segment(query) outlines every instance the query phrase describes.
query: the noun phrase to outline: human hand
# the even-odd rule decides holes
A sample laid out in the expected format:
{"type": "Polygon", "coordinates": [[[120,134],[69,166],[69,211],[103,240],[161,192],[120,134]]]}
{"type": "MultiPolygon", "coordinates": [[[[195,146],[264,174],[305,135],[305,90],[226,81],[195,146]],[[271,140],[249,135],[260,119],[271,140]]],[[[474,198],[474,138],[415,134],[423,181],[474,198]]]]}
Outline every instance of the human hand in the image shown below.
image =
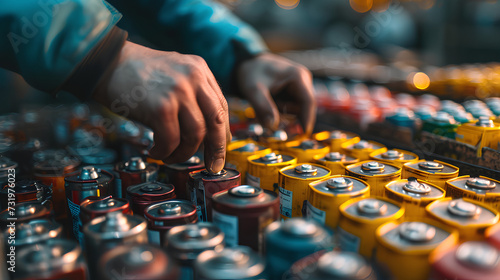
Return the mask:
{"type": "Polygon", "coordinates": [[[103,80],[94,94],[94,98],[115,112],[128,118],[138,121],[151,128],[154,132],[154,146],[149,152],[153,158],[162,160],[167,163],[182,162],[190,158],[197,150],[202,141],[204,141],[205,153],[205,164],[208,170],[214,173],[218,172],[224,167],[226,142],[230,140],[229,124],[227,103],[212,73],[205,62],[201,57],[170,52],[157,51],[126,41],[116,65],[103,80]]]}
{"type": "Polygon", "coordinates": [[[238,89],[243,95],[252,105],[261,124],[267,128],[274,130],[278,129],[279,121],[279,111],[290,113],[297,115],[305,133],[308,134],[312,133],[316,116],[316,102],[314,97],[314,93],[311,73],[303,66],[295,63],[277,55],[266,53],[245,61],[238,67],[236,75],[238,89]]]}

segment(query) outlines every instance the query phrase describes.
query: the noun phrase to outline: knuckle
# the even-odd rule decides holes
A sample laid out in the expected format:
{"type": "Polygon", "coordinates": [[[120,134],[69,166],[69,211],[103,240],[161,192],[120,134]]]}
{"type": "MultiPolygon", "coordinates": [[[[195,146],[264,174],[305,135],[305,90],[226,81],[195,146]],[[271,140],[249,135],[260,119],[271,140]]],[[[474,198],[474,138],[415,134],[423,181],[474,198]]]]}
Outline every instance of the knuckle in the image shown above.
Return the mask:
{"type": "Polygon", "coordinates": [[[226,112],[223,107],[219,107],[211,113],[207,121],[212,125],[219,126],[225,124],[226,118],[226,112]]]}

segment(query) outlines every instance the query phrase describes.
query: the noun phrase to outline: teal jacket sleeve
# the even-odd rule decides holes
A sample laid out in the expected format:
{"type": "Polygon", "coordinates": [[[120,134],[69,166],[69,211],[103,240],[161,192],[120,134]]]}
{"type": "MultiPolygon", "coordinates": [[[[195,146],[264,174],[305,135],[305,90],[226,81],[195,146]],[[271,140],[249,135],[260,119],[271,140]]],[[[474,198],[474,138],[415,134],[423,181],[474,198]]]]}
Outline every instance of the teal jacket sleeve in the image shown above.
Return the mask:
{"type": "Polygon", "coordinates": [[[143,37],[163,50],[175,50],[182,53],[199,55],[204,58],[222,87],[228,88],[233,68],[238,62],[258,54],[267,50],[263,40],[253,28],[239,19],[224,6],[209,0],[107,0],[124,14],[124,21],[130,21],[129,25],[143,37]]]}
{"type": "MultiPolygon", "coordinates": [[[[65,82],[78,72],[82,74],[78,68],[94,50],[93,56],[97,56],[96,48],[111,32],[121,16],[114,8],[102,0],[24,0],[20,1],[2,0],[0,6],[0,67],[19,73],[31,86],[47,92],[53,93],[64,87],[65,82]]],[[[96,69],[95,64],[92,68],[88,66],[81,69],[96,69]]],[[[114,49],[120,50],[121,46],[114,49]]],[[[119,37],[123,40],[123,34],[119,37]]]]}

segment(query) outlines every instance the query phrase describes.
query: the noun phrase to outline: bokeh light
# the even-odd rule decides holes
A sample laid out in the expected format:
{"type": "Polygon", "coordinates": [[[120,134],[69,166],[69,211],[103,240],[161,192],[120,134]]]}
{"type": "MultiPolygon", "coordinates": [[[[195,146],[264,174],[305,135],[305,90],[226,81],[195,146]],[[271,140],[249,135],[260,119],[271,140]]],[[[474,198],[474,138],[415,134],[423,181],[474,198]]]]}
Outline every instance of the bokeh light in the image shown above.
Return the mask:
{"type": "Polygon", "coordinates": [[[352,9],[356,11],[356,12],[363,13],[370,11],[373,6],[373,0],[349,0],[350,5],[352,9]]]}
{"type": "Polygon", "coordinates": [[[426,74],[422,72],[419,72],[414,74],[412,79],[414,87],[418,89],[423,90],[427,89],[430,85],[430,79],[426,74]]]}
{"type": "Polygon", "coordinates": [[[288,9],[288,10],[296,8],[299,4],[300,0],[275,0],[275,3],[280,7],[284,9],[288,9]]]}

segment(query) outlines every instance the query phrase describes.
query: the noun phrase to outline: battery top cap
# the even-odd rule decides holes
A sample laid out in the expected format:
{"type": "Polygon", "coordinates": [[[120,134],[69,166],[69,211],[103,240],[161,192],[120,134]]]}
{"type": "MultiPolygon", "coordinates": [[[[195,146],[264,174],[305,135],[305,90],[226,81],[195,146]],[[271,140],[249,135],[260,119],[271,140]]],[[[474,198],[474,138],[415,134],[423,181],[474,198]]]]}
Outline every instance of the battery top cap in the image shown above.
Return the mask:
{"type": "Polygon", "coordinates": [[[99,175],[96,170],[93,166],[85,166],[87,167],[83,167],[79,176],[79,179],[84,180],[93,180],[98,178],[99,176],[99,175]]]}
{"type": "Polygon", "coordinates": [[[351,252],[347,252],[331,251],[321,256],[318,261],[318,268],[322,273],[336,278],[347,279],[366,279],[372,272],[371,268],[363,258],[359,255],[355,253],[351,252]]]}
{"type": "Polygon", "coordinates": [[[456,259],[464,265],[487,270],[493,269],[498,266],[500,259],[500,252],[496,248],[489,244],[485,242],[475,241],[468,241],[460,245],[455,253],[456,259]]]}
{"type": "Polygon", "coordinates": [[[125,163],[126,170],[133,171],[145,170],[146,168],[146,164],[142,159],[141,157],[131,157],[129,161],[125,163]]]}
{"type": "Polygon", "coordinates": [[[414,242],[426,242],[431,240],[435,237],[436,233],[436,229],[432,226],[428,224],[421,222],[405,222],[399,225],[399,230],[400,236],[405,239],[414,242]]]}

